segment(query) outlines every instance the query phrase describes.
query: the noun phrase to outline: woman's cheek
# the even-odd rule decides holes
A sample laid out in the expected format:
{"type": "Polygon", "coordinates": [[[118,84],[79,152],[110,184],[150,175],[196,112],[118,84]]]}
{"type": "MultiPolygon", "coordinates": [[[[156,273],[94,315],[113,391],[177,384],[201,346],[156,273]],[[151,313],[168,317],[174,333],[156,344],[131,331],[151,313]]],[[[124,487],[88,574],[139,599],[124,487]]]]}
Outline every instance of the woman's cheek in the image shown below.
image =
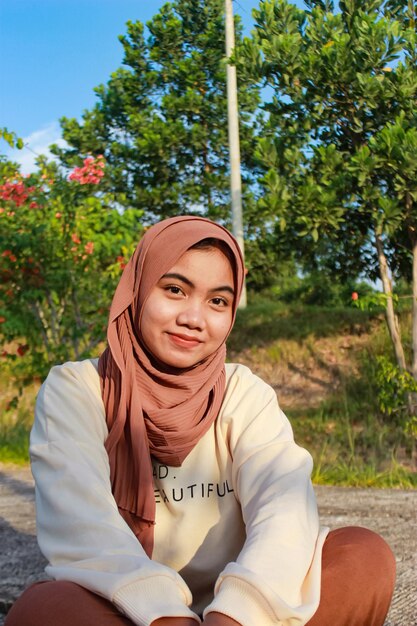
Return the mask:
{"type": "Polygon", "coordinates": [[[230,314],[223,313],[221,314],[217,314],[217,318],[215,319],[213,323],[216,329],[216,335],[221,343],[224,340],[230,329],[231,324],[232,320],[232,316],[230,312],[230,314]]]}

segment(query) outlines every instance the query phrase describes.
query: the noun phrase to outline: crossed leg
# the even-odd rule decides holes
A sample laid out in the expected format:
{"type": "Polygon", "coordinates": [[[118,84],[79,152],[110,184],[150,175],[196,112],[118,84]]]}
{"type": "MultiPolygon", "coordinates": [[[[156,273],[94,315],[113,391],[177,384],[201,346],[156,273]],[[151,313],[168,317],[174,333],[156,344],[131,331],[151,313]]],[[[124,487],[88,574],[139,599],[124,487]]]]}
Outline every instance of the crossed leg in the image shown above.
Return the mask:
{"type": "MultiPolygon", "coordinates": [[[[393,593],[395,580],[395,559],[386,542],[378,535],[366,529],[357,527],[347,527],[330,532],[323,547],[321,596],[318,610],[305,626],[383,626],[393,593]]],[[[5,626],[91,626],[96,623],[102,626],[133,626],[132,622],[120,613],[111,602],[70,581],[46,581],[32,585],[24,592],[11,609],[6,619],[5,626]]]]}

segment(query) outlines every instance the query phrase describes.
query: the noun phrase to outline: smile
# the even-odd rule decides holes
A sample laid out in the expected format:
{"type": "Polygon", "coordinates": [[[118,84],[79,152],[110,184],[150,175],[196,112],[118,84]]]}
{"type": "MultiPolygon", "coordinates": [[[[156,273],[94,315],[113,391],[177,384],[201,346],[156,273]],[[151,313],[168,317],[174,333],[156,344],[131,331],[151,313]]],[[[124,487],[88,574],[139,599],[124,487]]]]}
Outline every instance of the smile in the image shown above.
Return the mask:
{"type": "Polygon", "coordinates": [[[197,338],[181,334],[168,333],[170,340],[177,346],[191,349],[197,346],[202,342],[197,338]]]}

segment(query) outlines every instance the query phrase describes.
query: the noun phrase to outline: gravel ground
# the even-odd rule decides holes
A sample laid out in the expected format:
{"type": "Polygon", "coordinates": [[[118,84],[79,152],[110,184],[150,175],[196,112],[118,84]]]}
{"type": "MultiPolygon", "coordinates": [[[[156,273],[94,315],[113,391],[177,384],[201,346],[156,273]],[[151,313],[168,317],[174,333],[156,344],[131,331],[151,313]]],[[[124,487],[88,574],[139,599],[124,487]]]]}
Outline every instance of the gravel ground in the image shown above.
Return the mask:
{"type": "MultiPolygon", "coordinates": [[[[322,523],[333,528],[349,525],[361,525],[380,533],[388,542],[396,555],[397,563],[397,581],[395,594],[385,626],[417,626],[417,491],[344,488],[318,486],[316,490],[322,523]]],[[[14,600],[27,585],[45,577],[43,571],[45,562],[38,549],[35,535],[33,483],[29,468],[18,468],[0,464],[0,543],[2,547],[0,555],[0,626],[3,626],[4,617],[14,600]]]]}

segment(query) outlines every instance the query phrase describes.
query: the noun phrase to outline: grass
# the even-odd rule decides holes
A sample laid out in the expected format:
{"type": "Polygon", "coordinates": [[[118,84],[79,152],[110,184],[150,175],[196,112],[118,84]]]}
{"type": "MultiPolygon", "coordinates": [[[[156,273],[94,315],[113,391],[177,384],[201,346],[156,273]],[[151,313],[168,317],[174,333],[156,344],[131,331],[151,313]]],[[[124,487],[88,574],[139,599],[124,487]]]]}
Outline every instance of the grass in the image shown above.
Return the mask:
{"type": "Polygon", "coordinates": [[[28,449],[29,439],[29,425],[24,423],[18,422],[11,428],[6,428],[2,425],[0,432],[0,461],[4,463],[11,463],[21,465],[28,463],[29,459],[28,449]]]}
{"type": "Polygon", "coordinates": [[[369,313],[353,308],[337,308],[296,305],[285,305],[273,300],[258,299],[244,311],[239,311],[234,329],[229,341],[229,348],[236,353],[245,349],[256,349],[282,339],[302,342],[312,337],[316,338],[333,336],[348,332],[352,332],[360,328],[362,332],[366,332],[375,318],[369,313]]]}
{"type": "Polygon", "coordinates": [[[29,460],[28,448],[29,440],[29,434],[33,419],[33,411],[38,385],[27,386],[20,395],[14,388],[11,379],[5,385],[3,377],[3,385],[0,391],[0,461],[5,462],[11,462],[15,464],[26,464],[29,460]]]}
{"type": "MultiPolygon", "coordinates": [[[[404,425],[398,419],[381,415],[377,401],[378,390],[375,379],[377,354],[390,354],[391,349],[383,317],[380,312],[372,314],[351,308],[333,309],[314,306],[284,306],[270,300],[258,302],[240,313],[229,346],[229,358],[244,363],[275,387],[281,404],[292,424],[297,442],[311,452],[314,460],[313,481],[319,484],[409,488],[417,487],[415,445],[404,432],[404,425]]],[[[408,322],[405,310],[402,321],[408,322]]]]}
{"type": "MultiPolygon", "coordinates": [[[[311,452],[314,460],[313,480],[318,484],[347,485],[351,486],[413,488],[417,487],[415,447],[405,434],[403,424],[398,420],[381,415],[378,408],[375,375],[376,355],[391,351],[383,318],[380,313],[373,315],[350,307],[336,309],[313,306],[285,306],[272,300],[257,299],[247,310],[240,312],[228,346],[228,359],[246,364],[276,388],[281,405],[292,423],[297,442],[311,452]]],[[[0,460],[4,462],[24,463],[28,461],[28,435],[32,421],[34,400],[39,384],[25,389],[17,408],[5,409],[16,395],[10,382],[0,389],[0,460]]]]}

